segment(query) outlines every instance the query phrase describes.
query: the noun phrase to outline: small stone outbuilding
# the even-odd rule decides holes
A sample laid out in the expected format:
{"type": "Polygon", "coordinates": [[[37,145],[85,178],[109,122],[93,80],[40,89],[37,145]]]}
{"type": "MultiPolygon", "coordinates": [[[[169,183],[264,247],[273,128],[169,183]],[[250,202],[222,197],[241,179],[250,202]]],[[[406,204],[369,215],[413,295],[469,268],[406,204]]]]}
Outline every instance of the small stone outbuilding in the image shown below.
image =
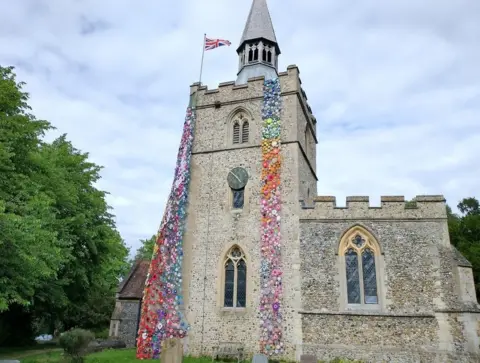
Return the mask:
{"type": "Polygon", "coordinates": [[[145,282],[149,267],[150,261],[136,261],[132,267],[128,275],[119,286],[116,298],[115,308],[111,318],[109,337],[121,340],[125,342],[126,346],[130,348],[136,346],[136,338],[140,314],[141,304],[145,282]]]}

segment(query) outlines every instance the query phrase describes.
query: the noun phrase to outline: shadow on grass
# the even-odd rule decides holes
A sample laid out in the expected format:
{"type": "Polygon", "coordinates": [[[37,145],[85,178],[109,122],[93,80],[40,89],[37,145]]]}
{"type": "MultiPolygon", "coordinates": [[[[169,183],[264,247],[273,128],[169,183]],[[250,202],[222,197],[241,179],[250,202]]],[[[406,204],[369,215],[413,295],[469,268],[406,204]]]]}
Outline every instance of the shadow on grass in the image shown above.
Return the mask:
{"type": "Polygon", "coordinates": [[[0,359],[19,359],[30,355],[34,355],[48,351],[60,349],[59,348],[56,342],[47,342],[45,343],[38,343],[30,346],[22,347],[0,347],[0,359]]]}

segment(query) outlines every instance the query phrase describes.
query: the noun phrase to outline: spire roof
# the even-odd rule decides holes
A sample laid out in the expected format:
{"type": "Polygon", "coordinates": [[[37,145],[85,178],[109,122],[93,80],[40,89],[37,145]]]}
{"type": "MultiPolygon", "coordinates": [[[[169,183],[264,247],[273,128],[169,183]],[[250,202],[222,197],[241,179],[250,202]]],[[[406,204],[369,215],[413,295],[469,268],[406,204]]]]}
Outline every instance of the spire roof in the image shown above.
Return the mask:
{"type": "Polygon", "coordinates": [[[277,42],[272,22],[266,0],[253,0],[251,8],[239,46],[238,51],[245,42],[262,38],[274,43],[279,53],[280,53],[277,42]]]}

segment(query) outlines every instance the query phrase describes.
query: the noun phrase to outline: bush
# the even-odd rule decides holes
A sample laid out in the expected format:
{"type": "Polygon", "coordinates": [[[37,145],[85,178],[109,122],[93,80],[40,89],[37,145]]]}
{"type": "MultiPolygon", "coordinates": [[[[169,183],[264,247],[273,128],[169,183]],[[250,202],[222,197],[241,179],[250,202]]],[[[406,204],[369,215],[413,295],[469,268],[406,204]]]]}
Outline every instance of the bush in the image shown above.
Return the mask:
{"type": "Polygon", "coordinates": [[[96,339],[100,339],[105,340],[109,338],[109,328],[105,328],[107,329],[99,330],[94,331],[95,337],[96,339]]]}
{"type": "Polygon", "coordinates": [[[59,339],[59,344],[63,349],[66,355],[72,363],[83,363],[87,348],[90,342],[95,338],[93,333],[89,331],[81,329],[73,329],[62,334],[59,339]]]}

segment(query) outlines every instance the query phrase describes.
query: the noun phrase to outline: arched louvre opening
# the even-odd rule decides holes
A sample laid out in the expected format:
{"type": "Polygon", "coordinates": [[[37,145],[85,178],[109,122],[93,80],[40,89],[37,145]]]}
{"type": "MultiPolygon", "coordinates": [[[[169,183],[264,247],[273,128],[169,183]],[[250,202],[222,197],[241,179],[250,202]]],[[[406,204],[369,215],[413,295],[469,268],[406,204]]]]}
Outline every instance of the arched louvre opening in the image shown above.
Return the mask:
{"type": "Polygon", "coordinates": [[[244,121],[243,125],[242,126],[242,143],[248,143],[249,139],[249,125],[248,121],[244,121]]]}
{"type": "Polygon", "coordinates": [[[240,125],[238,121],[235,121],[233,127],[233,143],[236,144],[240,143],[240,125]]]}

